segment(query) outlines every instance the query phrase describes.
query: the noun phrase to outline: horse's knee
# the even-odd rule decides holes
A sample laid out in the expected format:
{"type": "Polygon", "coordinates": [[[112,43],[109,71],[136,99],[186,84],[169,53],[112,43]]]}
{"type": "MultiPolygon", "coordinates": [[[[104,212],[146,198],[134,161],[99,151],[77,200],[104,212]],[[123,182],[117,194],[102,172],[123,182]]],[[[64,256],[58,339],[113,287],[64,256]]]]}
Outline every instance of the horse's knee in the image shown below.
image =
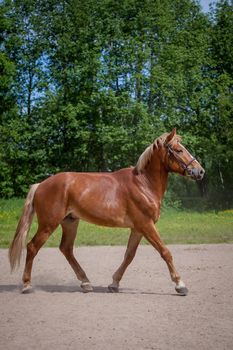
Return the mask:
{"type": "Polygon", "coordinates": [[[164,248],[161,252],[161,257],[166,261],[170,261],[172,260],[172,256],[170,252],[167,248],[164,248]]]}

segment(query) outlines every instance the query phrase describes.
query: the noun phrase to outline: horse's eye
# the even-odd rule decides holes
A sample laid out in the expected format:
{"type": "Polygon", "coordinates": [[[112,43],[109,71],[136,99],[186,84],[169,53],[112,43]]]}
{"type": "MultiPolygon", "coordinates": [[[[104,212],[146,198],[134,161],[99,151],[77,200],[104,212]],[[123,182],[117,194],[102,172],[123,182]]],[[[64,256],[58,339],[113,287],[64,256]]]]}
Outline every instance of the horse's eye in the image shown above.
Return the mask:
{"type": "Polygon", "coordinates": [[[182,149],[178,149],[177,152],[178,153],[183,153],[183,150],[182,149]]]}

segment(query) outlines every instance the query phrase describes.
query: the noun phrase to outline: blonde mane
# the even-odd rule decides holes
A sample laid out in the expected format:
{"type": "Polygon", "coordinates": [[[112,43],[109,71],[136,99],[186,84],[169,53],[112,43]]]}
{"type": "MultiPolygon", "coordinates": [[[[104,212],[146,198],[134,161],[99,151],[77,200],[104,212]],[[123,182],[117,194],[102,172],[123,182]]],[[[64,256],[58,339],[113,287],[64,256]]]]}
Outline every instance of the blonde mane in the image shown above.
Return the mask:
{"type": "MultiPolygon", "coordinates": [[[[153,143],[145,149],[145,150],[140,156],[136,164],[135,169],[138,174],[142,173],[145,168],[150,161],[153,154],[155,150],[159,148],[159,145],[164,145],[166,139],[169,134],[170,133],[165,133],[159,137],[156,139],[155,139],[153,143]]],[[[175,142],[179,142],[181,139],[182,138],[178,135],[175,135],[171,142],[168,143],[172,145],[175,142]]]]}
{"type": "Polygon", "coordinates": [[[145,149],[145,150],[140,156],[135,167],[135,171],[136,170],[138,174],[142,173],[146,166],[150,160],[154,151],[154,147],[158,148],[157,147],[157,145],[156,141],[158,140],[155,140],[152,144],[145,149]]]}

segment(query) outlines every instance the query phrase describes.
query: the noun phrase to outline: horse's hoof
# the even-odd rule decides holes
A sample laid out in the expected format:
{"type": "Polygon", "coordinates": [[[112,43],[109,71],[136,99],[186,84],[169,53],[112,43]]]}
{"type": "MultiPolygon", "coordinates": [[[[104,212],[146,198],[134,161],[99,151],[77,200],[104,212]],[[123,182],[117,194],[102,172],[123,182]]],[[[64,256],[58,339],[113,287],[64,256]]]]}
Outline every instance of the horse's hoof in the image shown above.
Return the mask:
{"type": "Polygon", "coordinates": [[[24,285],[21,292],[23,294],[28,294],[33,292],[33,289],[31,285],[29,284],[25,285],[24,285]]]}
{"type": "Polygon", "coordinates": [[[84,282],[81,284],[81,288],[82,288],[84,293],[92,292],[93,290],[93,288],[90,282],[84,282]]]}
{"type": "Polygon", "coordinates": [[[182,296],[186,296],[188,293],[188,289],[185,287],[177,287],[176,285],[175,289],[178,294],[182,296]]]}
{"type": "Polygon", "coordinates": [[[112,293],[118,293],[119,291],[119,287],[111,285],[109,285],[108,288],[109,292],[112,293]]]}

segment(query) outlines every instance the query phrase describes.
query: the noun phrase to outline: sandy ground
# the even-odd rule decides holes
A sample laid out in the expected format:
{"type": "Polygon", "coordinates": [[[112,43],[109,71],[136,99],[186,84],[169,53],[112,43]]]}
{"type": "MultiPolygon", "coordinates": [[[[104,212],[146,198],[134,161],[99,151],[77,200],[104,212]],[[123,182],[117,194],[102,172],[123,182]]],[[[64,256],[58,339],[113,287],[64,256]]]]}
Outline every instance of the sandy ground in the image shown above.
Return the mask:
{"type": "Polygon", "coordinates": [[[120,294],[109,294],[106,287],[111,281],[111,276],[120,263],[126,247],[80,247],[76,251],[79,261],[86,271],[94,287],[94,293],[83,294],[72,270],[58,249],[45,248],[40,251],[35,261],[33,273],[34,293],[26,295],[20,294],[22,268],[11,276],[9,269],[6,250],[0,250],[0,349],[8,350],[47,349],[51,350],[80,349],[85,350],[126,349],[174,349],[178,350],[189,349],[222,349],[233,349],[233,245],[200,245],[184,246],[170,246],[177,268],[190,291],[187,297],[178,296],[170,279],[165,264],[151,246],[140,246],[134,260],[122,280],[120,294]]]}

